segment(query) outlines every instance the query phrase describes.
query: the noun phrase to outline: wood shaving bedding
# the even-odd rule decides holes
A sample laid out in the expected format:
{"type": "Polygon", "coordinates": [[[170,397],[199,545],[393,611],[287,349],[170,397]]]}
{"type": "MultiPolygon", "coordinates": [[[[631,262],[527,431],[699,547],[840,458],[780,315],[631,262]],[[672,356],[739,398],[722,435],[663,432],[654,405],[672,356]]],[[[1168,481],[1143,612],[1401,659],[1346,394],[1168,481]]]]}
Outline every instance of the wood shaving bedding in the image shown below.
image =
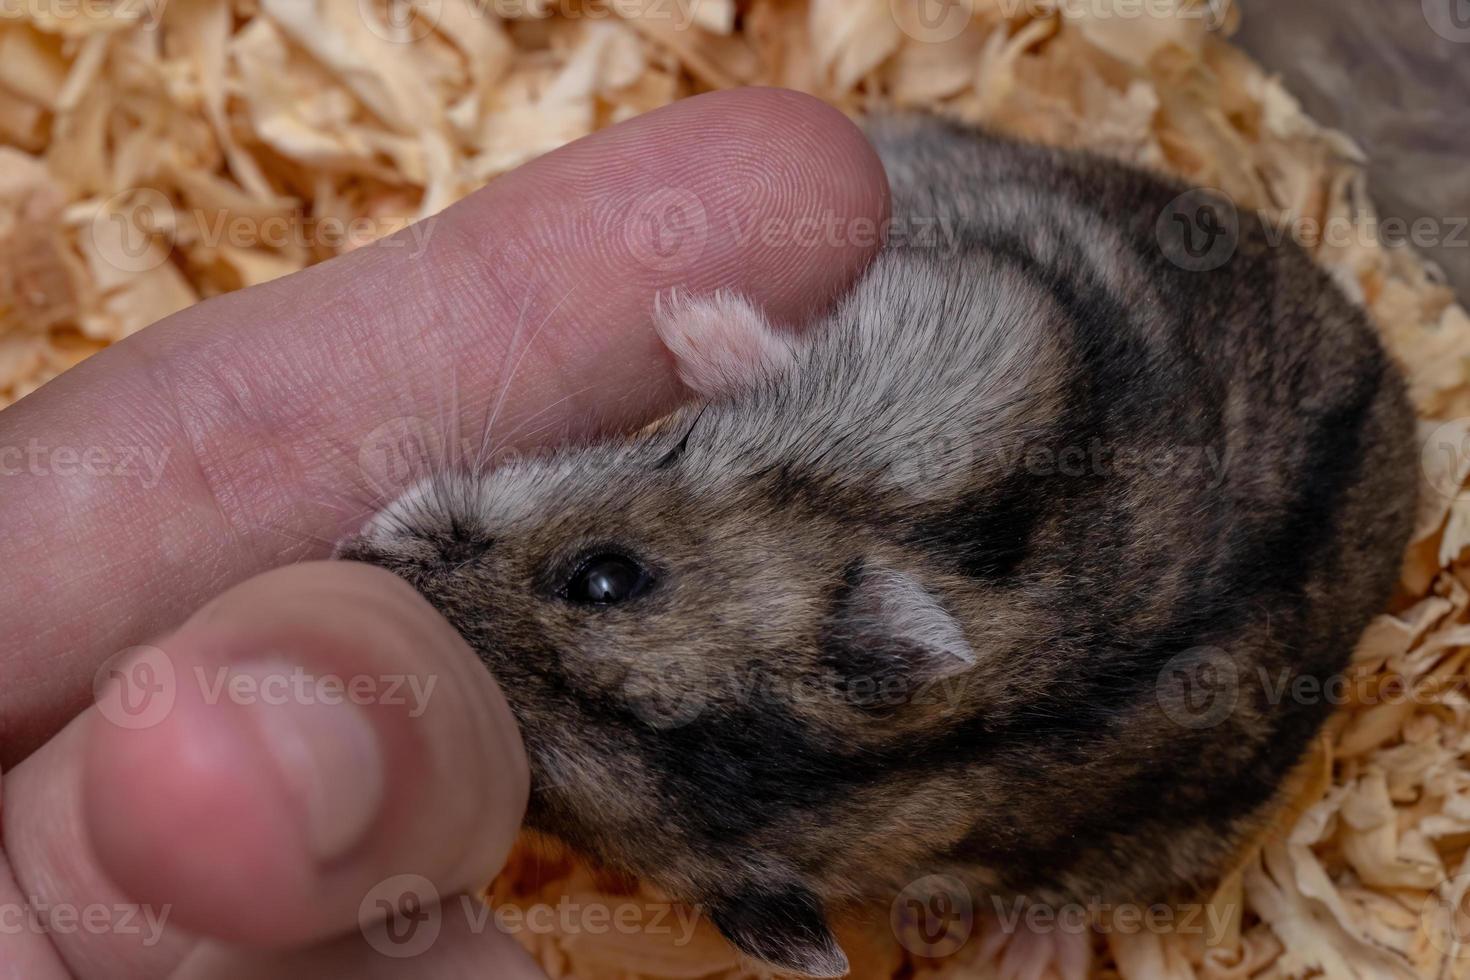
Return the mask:
{"type": "MultiPolygon", "coordinates": [[[[287,274],[432,214],[495,175],[598,128],[701,90],[748,83],[804,88],[854,113],[879,105],[921,106],[1051,143],[1089,147],[1218,189],[1304,242],[1373,318],[1408,373],[1419,414],[1424,486],[1419,523],[1392,610],[1375,620],[1353,656],[1343,700],[1279,819],[1203,907],[1212,929],[1129,930],[1100,913],[1086,932],[1041,940],[1005,930],[988,911],[967,924],[969,938],[942,960],[914,957],[883,921],[848,925],[841,933],[859,978],[1100,977],[1470,977],[1470,764],[1470,702],[1463,679],[1470,650],[1470,568],[1460,558],[1470,539],[1470,320],[1435,271],[1408,249],[1382,246],[1362,178],[1362,153],[1345,137],[1314,125],[1290,95],[1226,40],[1238,16],[1225,0],[975,0],[946,7],[891,0],[392,0],[25,0],[0,6],[0,404],[17,399],[100,348],[203,298],[287,274]]],[[[553,977],[627,980],[750,976],[708,924],[594,933],[554,918],[549,928],[515,930],[553,977]]],[[[490,892],[502,910],[565,906],[656,909],[659,898],[528,843],[490,892]]]]}

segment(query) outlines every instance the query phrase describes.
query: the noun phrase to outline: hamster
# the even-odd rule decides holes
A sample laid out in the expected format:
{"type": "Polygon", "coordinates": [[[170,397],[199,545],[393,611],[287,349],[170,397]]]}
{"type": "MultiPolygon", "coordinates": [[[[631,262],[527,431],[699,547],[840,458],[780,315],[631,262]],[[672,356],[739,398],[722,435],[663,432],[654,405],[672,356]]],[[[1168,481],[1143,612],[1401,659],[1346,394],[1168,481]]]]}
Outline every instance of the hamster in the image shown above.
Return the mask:
{"type": "Polygon", "coordinates": [[[929,874],[953,875],[979,894],[1040,903],[1181,900],[1211,886],[1266,817],[1331,707],[1293,682],[1339,673],[1366,622],[1389,601],[1415,508],[1412,414],[1401,377],[1366,319],[1303,252],[1221,198],[1095,156],[1029,145],[928,117],[893,116],[868,127],[890,175],[897,227],[940,232],[892,239],[834,311],[798,334],[776,329],[739,295],[674,298],[650,312],[696,402],[640,433],[488,469],[449,467],[396,500],[339,548],[339,557],[376,563],[407,579],[453,623],[498,679],[521,725],[534,775],[528,824],[702,909],[739,950],[781,971],[837,977],[849,967],[828,920],[929,874]]]}

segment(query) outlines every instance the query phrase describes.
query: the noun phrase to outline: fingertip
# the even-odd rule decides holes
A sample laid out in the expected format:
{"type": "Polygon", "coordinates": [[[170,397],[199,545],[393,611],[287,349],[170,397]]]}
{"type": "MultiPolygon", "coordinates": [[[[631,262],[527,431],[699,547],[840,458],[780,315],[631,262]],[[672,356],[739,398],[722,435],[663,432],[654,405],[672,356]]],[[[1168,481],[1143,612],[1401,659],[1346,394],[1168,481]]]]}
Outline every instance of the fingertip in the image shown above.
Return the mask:
{"type": "Polygon", "coordinates": [[[592,360],[603,378],[610,356],[645,376],[656,359],[651,332],[632,330],[651,313],[653,296],[672,287],[694,295],[727,289],[750,297],[777,323],[799,327],[832,303],[856,279],[881,247],[890,211],[889,187],[881,160],[861,129],[841,111],[809,95],[779,88],[744,88],[701,94],[652,111],[562,147],[498,179],[447,212],[439,259],[448,264],[471,260],[474,269],[458,279],[498,291],[562,321],[562,331],[548,331],[542,342],[562,351],[554,360],[565,367],[592,360]],[[565,291],[543,289],[548,280],[566,283],[565,291]]]}
{"type": "Polygon", "coordinates": [[[887,175],[875,148],[856,121],[837,107],[812,95],[792,89],[769,87],[748,87],[698,95],[682,103],[717,114],[723,125],[743,124],[748,138],[770,143],[791,153],[797,166],[812,168],[811,175],[820,186],[813,188],[820,194],[829,194],[844,214],[882,219],[888,216],[890,197],[887,175]]]}
{"type": "Polygon", "coordinates": [[[755,298],[774,321],[799,327],[824,310],[856,279],[880,248],[891,205],[887,175],[873,146],[852,118],[820,99],[791,89],[753,87],[706,93],[649,115],[676,153],[688,155],[692,181],[707,204],[713,246],[703,258],[718,284],[755,298]]]}
{"type": "Polygon", "coordinates": [[[825,309],[860,275],[881,247],[892,205],[886,171],[873,145],[853,119],[830,104],[799,91],[777,88],[747,88],[711,93],[688,100],[696,110],[710,112],[711,122],[736,138],[748,139],[772,171],[763,193],[743,203],[757,223],[743,235],[741,254],[749,292],[763,293],[765,311],[777,322],[800,326],[825,309]]]}
{"type": "Polygon", "coordinates": [[[84,817],[102,868],[130,897],[175,909],[178,922],[193,933],[266,948],[295,945],[355,926],[364,896],[385,879],[408,871],[422,876],[446,892],[480,886],[494,874],[514,841],[529,792],[529,777],[516,726],[494,681],[454,631],[411,587],[380,569],[347,561],[294,566],[258,577],[224,594],[154,649],[149,677],[170,688],[165,708],[135,726],[104,699],[88,720],[84,817]]]}
{"type": "Polygon", "coordinates": [[[274,914],[283,906],[273,898],[311,889],[311,868],[301,855],[299,830],[257,746],[235,723],[232,714],[192,696],[193,686],[179,688],[167,715],[144,727],[124,728],[98,711],[89,716],[84,748],[83,817],[100,867],[132,900],[170,910],[175,921],[190,930],[243,942],[270,940],[294,927],[274,914]]]}

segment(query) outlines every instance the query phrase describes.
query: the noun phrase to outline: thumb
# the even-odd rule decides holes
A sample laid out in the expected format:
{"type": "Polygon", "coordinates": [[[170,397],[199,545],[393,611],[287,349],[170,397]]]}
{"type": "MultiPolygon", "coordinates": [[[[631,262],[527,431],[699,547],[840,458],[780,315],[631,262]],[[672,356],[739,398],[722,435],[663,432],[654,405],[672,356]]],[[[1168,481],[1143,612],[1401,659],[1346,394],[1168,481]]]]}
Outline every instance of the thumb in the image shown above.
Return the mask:
{"type": "Polygon", "coordinates": [[[444,896],[483,885],[499,870],[514,840],[526,804],[529,776],[518,732],[496,682],[454,630],[409,586],[387,572],[348,562],[302,564],[263,574],[224,593],[145,655],[166,704],[153,718],[123,714],[125,690],[107,689],[92,712],[85,741],[84,816],[100,867],[135,901],[172,905],[176,923],[197,934],[251,946],[293,946],[351,931],[374,914],[370,897],[386,883],[408,876],[444,896]]]}

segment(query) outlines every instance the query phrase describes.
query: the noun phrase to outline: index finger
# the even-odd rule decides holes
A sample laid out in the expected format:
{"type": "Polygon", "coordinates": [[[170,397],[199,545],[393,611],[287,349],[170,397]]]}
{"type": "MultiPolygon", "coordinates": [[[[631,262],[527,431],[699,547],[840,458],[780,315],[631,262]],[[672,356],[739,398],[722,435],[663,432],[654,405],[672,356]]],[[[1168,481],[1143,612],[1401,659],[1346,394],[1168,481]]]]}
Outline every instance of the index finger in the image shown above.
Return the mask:
{"type": "Polygon", "coordinates": [[[12,547],[0,573],[0,593],[13,598],[8,630],[0,638],[0,763],[24,756],[87,702],[95,668],[111,653],[163,631],[209,597],[264,568],[325,553],[331,541],[361,522],[374,503],[361,487],[384,494],[385,460],[366,445],[372,439],[416,438],[455,444],[513,446],[636,426],[667,410],[682,395],[647,315],[659,291],[736,289],[757,300],[777,319],[796,323],[840,293],[872,256],[888,205],[882,166],[861,134],[843,115],[808,97],[778,90],[741,90],[690,99],[586,138],[498,179],[423,226],[299,274],[190,308],[105,351],[0,414],[0,445],[23,452],[0,493],[0,520],[12,547]]]}

